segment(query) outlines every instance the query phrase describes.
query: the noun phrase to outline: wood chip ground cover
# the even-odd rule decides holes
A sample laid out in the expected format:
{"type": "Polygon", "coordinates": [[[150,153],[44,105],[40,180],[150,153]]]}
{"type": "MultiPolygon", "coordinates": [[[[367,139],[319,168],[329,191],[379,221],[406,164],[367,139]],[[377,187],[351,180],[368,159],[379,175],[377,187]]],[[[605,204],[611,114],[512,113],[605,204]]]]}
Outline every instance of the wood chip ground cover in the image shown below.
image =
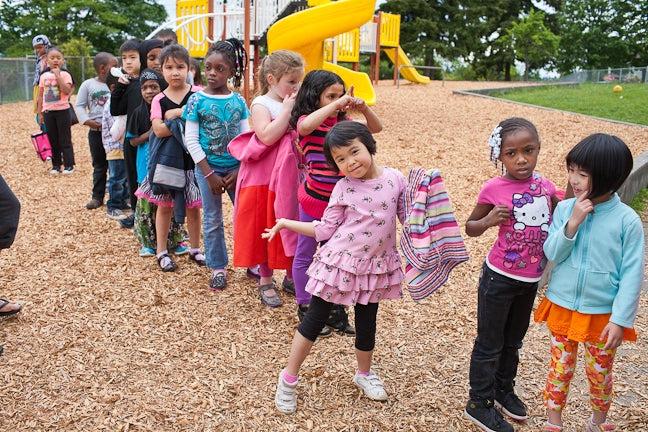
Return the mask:
{"type": "MultiPolygon", "coordinates": [[[[386,403],[374,403],[361,396],[351,381],[354,368],[353,339],[336,335],[318,342],[305,364],[299,387],[299,411],[293,416],[279,415],[272,404],[277,373],[285,361],[297,321],[293,298],[282,294],[285,306],[271,311],[259,303],[254,284],[241,269],[229,270],[229,288],[218,295],[206,289],[208,274],[184,258],[178,258],[179,270],[172,274],[160,273],[153,258],[139,258],[134,236],[106,218],[104,208],[88,212],[84,207],[91,189],[91,167],[85,128],[74,126],[73,137],[78,166],[72,176],[51,178],[45,165],[36,159],[28,135],[35,130],[30,103],[0,105],[0,171],[23,203],[19,235],[13,248],[0,254],[0,295],[25,302],[24,312],[16,319],[0,322],[0,341],[6,348],[0,364],[0,431],[384,431],[475,431],[460,415],[466,400],[468,363],[476,326],[476,287],[480,265],[495,236],[494,229],[477,239],[466,238],[472,260],[458,268],[441,291],[419,305],[409,299],[381,304],[374,367],[383,378],[390,396],[386,403]]],[[[385,126],[377,136],[380,162],[404,171],[413,166],[441,168],[462,226],[483,182],[498,173],[488,161],[486,139],[497,122],[513,115],[527,117],[536,124],[543,139],[538,171],[565,187],[564,155],[578,140],[590,133],[603,131],[623,137],[635,155],[648,149],[648,129],[621,125],[485,99],[451,95],[453,89],[493,87],[499,83],[433,83],[427,86],[404,85],[398,90],[386,81],[377,87],[379,104],[375,107],[385,126]]],[[[647,356],[648,304],[643,296],[636,324],[640,342],[621,346],[616,364],[616,399],[610,416],[623,431],[648,430],[647,356]]],[[[544,420],[541,395],[548,361],[548,333],[544,326],[532,324],[525,341],[517,386],[533,416],[519,431],[538,430],[544,420]]],[[[581,430],[588,411],[587,387],[580,359],[566,414],[566,431],[581,430]]],[[[231,225],[228,221],[226,231],[231,252],[231,225]]],[[[226,220],[231,222],[231,207],[226,205],[226,220]]]]}

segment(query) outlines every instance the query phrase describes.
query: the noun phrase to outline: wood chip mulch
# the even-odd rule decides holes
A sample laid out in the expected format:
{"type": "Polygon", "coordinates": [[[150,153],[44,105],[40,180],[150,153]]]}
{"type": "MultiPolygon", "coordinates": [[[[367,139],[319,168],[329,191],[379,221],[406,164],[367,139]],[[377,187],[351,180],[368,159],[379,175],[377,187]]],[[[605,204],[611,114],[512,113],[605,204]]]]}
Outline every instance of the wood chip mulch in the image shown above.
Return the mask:
{"type": "MultiPolygon", "coordinates": [[[[178,258],[179,272],[161,274],[153,258],[140,258],[134,236],[105,217],[105,207],[90,212],[83,207],[90,198],[91,168],[86,131],[81,125],[72,129],[78,167],[72,176],[49,177],[47,166],[36,159],[28,135],[36,129],[30,103],[0,105],[0,171],[22,201],[22,215],[17,241],[11,249],[0,254],[0,295],[26,304],[19,318],[0,322],[0,342],[6,350],[0,358],[0,431],[476,431],[461,416],[468,392],[468,362],[475,334],[478,269],[497,232],[491,230],[479,238],[465,239],[472,259],[455,270],[447,286],[420,305],[408,299],[381,304],[374,368],[385,381],[390,400],[379,404],[362,397],[351,381],[355,364],[353,339],[336,335],[318,342],[304,366],[299,387],[299,410],[295,416],[281,416],[274,408],[273,399],[277,373],[285,362],[297,321],[293,297],[282,294],[285,306],[272,311],[260,305],[254,284],[241,269],[229,270],[229,289],[217,295],[207,289],[208,273],[182,257],[178,258]]],[[[537,125],[543,142],[538,170],[564,188],[566,180],[563,157],[585,135],[599,131],[616,134],[626,141],[635,155],[648,149],[648,129],[603,122],[578,115],[553,112],[491,100],[451,95],[453,89],[494,87],[505,83],[432,83],[426,86],[403,85],[398,90],[387,81],[377,87],[379,103],[375,109],[384,123],[384,131],[377,135],[380,162],[404,171],[413,166],[441,168],[462,225],[468,216],[482,183],[498,173],[488,160],[487,138],[495,125],[507,116],[525,116],[537,125]]],[[[636,324],[639,342],[622,346],[615,364],[616,396],[610,416],[622,431],[648,430],[648,343],[648,303],[643,295],[636,324]]],[[[547,328],[532,323],[522,353],[517,389],[529,406],[532,417],[519,431],[538,431],[545,420],[541,394],[549,361],[547,328]]],[[[566,431],[581,430],[589,413],[586,380],[579,365],[566,412],[566,431]]],[[[226,204],[226,220],[231,221],[231,205],[226,204]]],[[[227,234],[231,249],[231,223],[227,223],[227,234]]]]}

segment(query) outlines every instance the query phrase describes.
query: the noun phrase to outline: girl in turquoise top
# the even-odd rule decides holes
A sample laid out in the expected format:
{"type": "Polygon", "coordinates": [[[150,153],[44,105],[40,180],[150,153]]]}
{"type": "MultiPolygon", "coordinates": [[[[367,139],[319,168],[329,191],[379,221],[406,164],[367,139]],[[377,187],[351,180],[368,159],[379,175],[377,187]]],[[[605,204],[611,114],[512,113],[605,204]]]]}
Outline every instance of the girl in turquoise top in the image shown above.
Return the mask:
{"type": "Polygon", "coordinates": [[[544,248],[547,258],[555,263],[545,298],[539,306],[535,316],[537,321],[545,321],[551,332],[551,356],[550,369],[544,394],[548,415],[544,430],[552,432],[562,431],[562,411],[566,404],[569,384],[573,376],[579,342],[584,344],[586,374],[589,380],[592,417],[586,422],[585,430],[591,432],[614,430],[614,426],[606,420],[611,401],[612,389],[612,367],[616,350],[624,340],[637,340],[633,325],[637,312],[644,268],[644,234],[640,218],[631,208],[621,202],[616,192],[630,174],[633,164],[631,152],[620,138],[604,134],[594,134],[584,139],[569,152],[566,158],[569,182],[576,197],[560,202],[557,206],[544,248]]]}

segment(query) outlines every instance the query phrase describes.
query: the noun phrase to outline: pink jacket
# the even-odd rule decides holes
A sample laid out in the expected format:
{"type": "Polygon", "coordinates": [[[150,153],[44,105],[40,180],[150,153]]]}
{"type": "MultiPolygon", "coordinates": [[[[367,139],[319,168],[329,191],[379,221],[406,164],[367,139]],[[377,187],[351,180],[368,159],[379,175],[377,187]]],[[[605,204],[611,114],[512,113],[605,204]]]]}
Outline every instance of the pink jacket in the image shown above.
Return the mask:
{"type": "MultiPolygon", "coordinates": [[[[299,220],[297,193],[299,185],[299,157],[293,144],[298,137],[296,132],[290,131],[283,135],[279,142],[271,146],[264,145],[257,137],[255,133],[251,130],[237,136],[228,144],[228,152],[242,163],[238,175],[236,190],[236,198],[242,189],[253,186],[268,186],[270,196],[274,196],[273,206],[268,208],[270,220],[281,218],[299,220]]],[[[297,234],[291,231],[283,230],[281,234],[282,244],[286,256],[294,256],[297,240],[297,234]]],[[[238,200],[235,199],[235,214],[238,200]]]]}

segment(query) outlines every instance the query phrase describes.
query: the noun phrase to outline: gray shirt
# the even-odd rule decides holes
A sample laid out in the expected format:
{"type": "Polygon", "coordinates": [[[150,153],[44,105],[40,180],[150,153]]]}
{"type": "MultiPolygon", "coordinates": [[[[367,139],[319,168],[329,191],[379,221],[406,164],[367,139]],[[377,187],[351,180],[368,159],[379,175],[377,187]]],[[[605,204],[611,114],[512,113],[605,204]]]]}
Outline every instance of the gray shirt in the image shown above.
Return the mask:
{"type": "Polygon", "coordinates": [[[90,119],[101,123],[104,106],[110,96],[110,92],[108,86],[104,83],[100,82],[97,78],[92,78],[83,82],[80,87],[76,99],[75,110],[80,124],[84,124],[84,122],[90,119]]]}

